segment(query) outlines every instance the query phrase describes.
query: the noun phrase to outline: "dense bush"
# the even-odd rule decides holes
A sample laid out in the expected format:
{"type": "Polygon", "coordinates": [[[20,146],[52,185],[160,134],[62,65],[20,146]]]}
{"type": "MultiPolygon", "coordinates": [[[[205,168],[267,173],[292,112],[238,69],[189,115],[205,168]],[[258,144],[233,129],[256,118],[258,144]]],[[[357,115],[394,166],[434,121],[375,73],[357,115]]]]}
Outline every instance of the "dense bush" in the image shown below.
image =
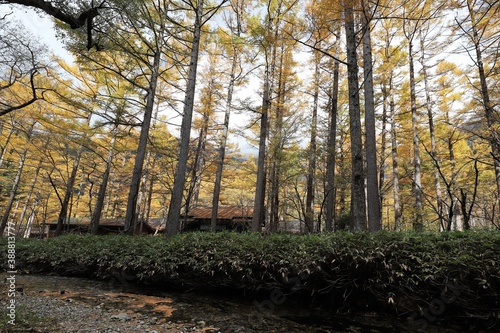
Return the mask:
{"type": "MultiPolygon", "coordinates": [[[[271,235],[224,233],[197,233],[181,234],[169,239],[162,237],[102,236],[81,236],[71,235],[45,240],[17,240],[16,257],[19,270],[31,273],[47,273],[93,277],[103,279],[124,277],[129,281],[165,286],[236,288],[254,291],[266,291],[276,289],[288,294],[293,293],[314,296],[326,305],[349,309],[372,306],[415,315],[415,311],[438,305],[457,316],[497,316],[500,308],[500,232],[412,233],[342,233],[298,236],[285,234],[271,235]]],[[[1,251],[2,262],[6,263],[6,251],[1,251]]]]}

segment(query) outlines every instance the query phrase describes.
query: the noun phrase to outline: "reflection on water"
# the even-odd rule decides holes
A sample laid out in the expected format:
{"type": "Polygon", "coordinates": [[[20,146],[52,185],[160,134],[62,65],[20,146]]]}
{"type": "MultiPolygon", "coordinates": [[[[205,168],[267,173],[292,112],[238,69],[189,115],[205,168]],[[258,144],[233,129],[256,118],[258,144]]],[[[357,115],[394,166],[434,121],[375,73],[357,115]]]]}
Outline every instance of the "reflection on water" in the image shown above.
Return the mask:
{"type": "MultiPolygon", "coordinates": [[[[107,281],[97,281],[88,279],[53,276],[18,275],[16,284],[27,293],[34,292],[52,297],[79,301],[109,309],[123,309],[150,314],[176,322],[202,321],[213,327],[218,327],[221,332],[311,332],[367,332],[402,333],[415,331],[409,321],[403,318],[379,316],[343,315],[333,314],[325,310],[309,309],[290,301],[273,307],[272,311],[262,312],[254,301],[240,297],[225,295],[203,294],[192,292],[167,292],[164,285],[161,289],[134,285],[115,279],[107,281]]],[[[425,331],[430,333],[459,332],[464,330],[433,326],[429,326],[425,331]]],[[[0,278],[4,282],[5,274],[0,274],[0,278]]]]}

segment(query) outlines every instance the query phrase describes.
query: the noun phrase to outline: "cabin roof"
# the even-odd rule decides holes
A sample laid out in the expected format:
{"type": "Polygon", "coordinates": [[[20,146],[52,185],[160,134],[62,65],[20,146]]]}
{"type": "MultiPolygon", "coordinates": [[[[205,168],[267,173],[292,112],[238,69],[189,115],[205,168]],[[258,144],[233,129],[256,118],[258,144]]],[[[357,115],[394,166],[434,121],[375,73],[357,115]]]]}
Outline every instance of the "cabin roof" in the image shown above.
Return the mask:
{"type": "MultiPolygon", "coordinates": [[[[249,206],[218,206],[217,219],[224,219],[231,220],[236,218],[240,218],[251,219],[253,215],[253,207],[249,206]]],[[[189,210],[188,215],[189,218],[198,219],[211,219],[212,213],[212,207],[197,207],[189,210]]]]}

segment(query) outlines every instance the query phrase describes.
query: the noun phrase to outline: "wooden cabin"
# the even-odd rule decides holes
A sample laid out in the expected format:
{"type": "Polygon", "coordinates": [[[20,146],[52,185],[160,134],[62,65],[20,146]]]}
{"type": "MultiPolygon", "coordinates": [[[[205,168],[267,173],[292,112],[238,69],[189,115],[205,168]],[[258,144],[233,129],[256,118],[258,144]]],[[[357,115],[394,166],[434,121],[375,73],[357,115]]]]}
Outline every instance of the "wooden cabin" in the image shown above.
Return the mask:
{"type": "MultiPolygon", "coordinates": [[[[240,232],[251,229],[251,224],[253,213],[253,207],[247,206],[218,206],[217,223],[216,230],[232,230],[240,232]]],[[[188,211],[187,215],[183,213],[181,216],[181,221],[184,225],[183,231],[210,230],[212,214],[212,207],[197,207],[188,211]]]]}
{"type": "MultiPolygon", "coordinates": [[[[117,234],[124,233],[124,218],[117,218],[115,219],[104,219],[99,222],[98,235],[117,234]]],[[[75,233],[82,234],[89,233],[91,228],[90,219],[86,218],[81,219],[71,219],[63,225],[63,233],[75,233]]],[[[157,226],[149,223],[139,221],[135,226],[134,234],[138,235],[141,234],[145,235],[157,233],[157,226]]],[[[50,222],[46,222],[46,237],[54,237],[57,226],[57,221],[52,221],[50,222]]],[[[158,224],[162,223],[158,221],[154,221],[158,224]]],[[[156,220],[162,220],[160,219],[153,219],[156,220]]]]}

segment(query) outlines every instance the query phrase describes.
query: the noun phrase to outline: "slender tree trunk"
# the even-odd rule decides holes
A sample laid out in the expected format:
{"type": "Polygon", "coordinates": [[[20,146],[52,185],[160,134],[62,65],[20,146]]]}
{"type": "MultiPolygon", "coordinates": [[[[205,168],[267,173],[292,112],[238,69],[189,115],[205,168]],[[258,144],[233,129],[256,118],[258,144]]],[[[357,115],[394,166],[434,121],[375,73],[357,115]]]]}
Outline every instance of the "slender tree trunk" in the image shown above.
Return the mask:
{"type": "Polygon", "coordinates": [[[257,166],[257,176],[256,189],[254,203],[254,208],[252,220],[252,231],[257,232],[261,230],[261,226],[263,225],[265,216],[265,203],[266,181],[266,143],[268,128],[268,115],[271,104],[269,88],[270,82],[269,71],[266,70],[264,81],[262,104],[262,113],[260,127],[259,146],[259,150],[257,166]]]}
{"type": "MultiPolygon", "coordinates": [[[[431,94],[429,85],[428,80],[427,68],[425,63],[424,52],[424,40],[421,36],[420,40],[421,50],[421,59],[422,71],[424,82],[424,86],[426,97],[426,107],[429,125],[429,130],[431,145],[431,156],[435,164],[439,162],[437,154],[437,148],[433,114],[432,105],[431,94]]],[[[439,224],[442,228],[444,226],[443,211],[443,203],[439,170],[436,166],[434,169],[434,176],[436,196],[436,205],[439,222],[439,224]]]]}
{"type": "Polygon", "coordinates": [[[306,232],[314,232],[314,209],[315,187],[315,178],[317,159],[317,121],[320,75],[320,62],[321,58],[319,54],[315,53],[315,72],[314,77],[315,77],[313,101],[312,117],[310,139],[309,168],[307,178],[306,208],[305,220],[306,232]]]}
{"type": "Polygon", "coordinates": [[[496,113],[490,100],[490,91],[486,79],[486,75],[484,67],[482,51],[478,29],[478,24],[473,6],[474,5],[471,0],[467,0],[468,9],[470,17],[472,30],[472,40],[474,45],[476,56],[475,63],[478,70],[481,88],[481,93],[482,101],[488,128],[490,135],[489,139],[494,166],[496,180],[496,184],[499,204],[500,204],[500,138],[497,131],[498,119],[495,113],[496,113]]]}
{"type": "Polygon", "coordinates": [[[216,173],[216,177],[214,187],[212,205],[211,228],[212,231],[216,231],[219,202],[224,164],[229,127],[229,123],[232,105],[232,101],[235,82],[235,75],[238,63],[238,59],[236,53],[237,51],[235,47],[233,50],[233,56],[230,77],[227,94],[222,136],[219,149],[219,154],[216,173]]]}
{"type": "Polygon", "coordinates": [[[0,168],[2,167],[4,159],[8,149],[9,144],[11,137],[15,131],[15,130],[14,126],[10,131],[6,139],[5,144],[2,150],[2,152],[0,158],[0,168]]]}
{"type": "Polygon", "coordinates": [[[137,206],[140,184],[142,176],[146,152],[147,144],[153,112],[160,65],[161,53],[161,49],[156,49],[154,55],[153,64],[151,69],[152,71],[147,92],[147,97],[144,117],[141,129],[135,161],[128,198],[125,219],[125,231],[129,233],[133,233],[135,229],[135,225],[137,218],[137,206]]]}
{"type": "Polygon", "coordinates": [[[94,210],[92,215],[91,222],[92,233],[97,234],[104,204],[108,183],[110,173],[111,169],[114,152],[114,147],[116,139],[117,132],[117,128],[114,129],[106,162],[106,168],[104,173],[102,177],[102,181],[99,188],[98,195],[94,210]]]}
{"type": "Polygon", "coordinates": [[[339,62],[334,60],[333,79],[330,101],[329,131],[328,138],[327,170],[326,203],[326,217],[325,221],[326,225],[326,231],[329,232],[335,231],[334,219],[335,213],[335,182],[336,150],[337,120],[338,102],[339,80],[339,62]]]}
{"type": "Polygon", "coordinates": [[[393,79],[392,72],[389,81],[390,109],[391,144],[392,169],[393,175],[393,189],[394,211],[394,228],[397,232],[402,229],[402,209],[400,197],[399,172],[399,159],[398,155],[397,124],[395,118],[396,109],[395,106],[393,86],[393,79]]]}
{"type": "MultiPolygon", "coordinates": [[[[31,210],[31,212],[27,220],[26,227],[23,236],[23,238],[29,238],[31,233],[32,225],[36,214],[35,213],[38,205],[39,199],[36,199],[32,205],[31,210]]],[[[43,238],[43,228],[41,228],[41,232],[40,233],[42,236],[43,238]]]]}
{"type": "Polygon", "coordinates": [[[165,234],[168,237],[175,235],[179,231],[180,223],[180,214],[182,206],[184,187],[186,179],[186,170],[189,150],[191,126],[192,122],[197,73],[197,68],[199,53],[200,38],[201,38],[202,19],[204,0],[200,0],[196,12],[196,16],[193,37],[187,86],[186,91],[183,116],[181,127],[181,136],[179,146],[179,159],[177,163],[174,175],[174,182],[166,225],[165,234]]]}
{"type": "Polygon", "coordinates": [[[388,133],[387,129],[387,125],[388,103],[389,105],[388,98],[387,83],[384,81],[382,91],[383,98],[382,117],[382,127],[380,136],[381,138],[380,151],[379,174],[379,179],[378,183],[379,189],[378,188],[380,198],[381,216],[384,206],[385,192],[384,188],[385,184],[385,180],[386,174],[385,174],[387,155],[386,156],[387,138],[388,133]]]}
{"type": "Polygon", "coordinates": [[[60,236],[62,233],[63,226],[68,216],[68,212],[75,182],[78,170],[80,164],[81,156],[83,152],[83,146],[81,145],[78,149],[77,154],[73,163],[72,169],[66,185],[66,188],[63,200],[61,202],[61,206],[60,211],[58,216],[57,225],[56,229],[55,236],[60,236]]]}
{"type": "Polygon", "coordinates": [[[358,75],[357,51],[356,46],[357,44],[352,3],[346,1],[345,18],[346,41],[347,49],[348,77],[350,130],[351,144],[351,158],[352,162],[351,179],[351,216],[350,229],[353,231],[361,231],[366,230],[366,206],[365,183],[365,173],[363,159],[362,130],[361,129],[358,75]]]}
{"type": "Polygon", "coordinates": [[[0,228],[0,237],[3,236],[5,230],[7,226],[8,221],[18,189],[20,183],[22,172],[24,167],[28,149],[26,148],[21,155],[17,171],[12,187],[8,201],[4,209],[4,213],[1,221],[0,228]]]}
{"type": "MultiPolygon", "coordinates": [[[[62,233],[63,225],[68,217],[71,213],[70,205],[73,193],[73,188],[75,183],[78,170],[80,164],[81,156],[83,153],[84,147],[81,143],[76,153],[71,172],[66,184],[66,187],[63,200],[59,197],[61,206],[57,221],[57,225],[55,233],[55,236],[60,236],[62,233]],[[70,212],[68,215],[68,208],[70,212]]],[[[86,121],[88,126],[90,124],[92,113],[88,113],[86,121]]],[[[84,134],[84,139],[86,136],[84,134]]]]}
{"type": "Polygon", "coordinates": [[[34,176],[27,195],[24,206],[19,219],[16,229],[16,235],[19,235],[22,225],[22,223],[26,214],[31,198],[32,195],[34,191],[38,177],[40,171],[42,166],[42,161],[40,161],[35,171],[35,175],[34,176]]]}
{"type": "Polygon", "coordinates": [[[191,171],[191,178],[188,192],[184,209],[185,213],[186,217],[194,201],[193,207],[196,207],[197,205],[199,194],[199,189],[201,182],[201,177],[203,169],[204,163],[204,157],[206,148],[206,144],[209,122],[209,115],[206,110],[203,114],[203,121],[202,126],[199,133],[198,142],[196,150],[195,157],[191,171]]]}
{"type": "Polygon", "coordinates": [[[419,231],[423,230],[423,199],[421,177],[421,163],[419,141],[418,119],[416,95],[415,73],[414,69],[413,46],[412,37],[409,40],[409,57],[410,93],[411,105],[412,125],[413,147],[413,176],[412,187],[415,198],[415,202],[414,207],[415,211],[415,215],[413,223],[413,228],[415,231],[419,231]]]}
{"type": "Polygon", "coordinates": [[[375,116],[374,93],[373,83],[372,62],[371,31],[370,22],[371,14],[367,3],[363,2],[365,7],[363,18],[363,45],[364,89],[365,111],[365,136],[366,168],[367,197],[368,211],[368,228],[371,233],[382,229],[381,217],[380,198],[378,191],[377,152],[376,147],[375,116]]]}

